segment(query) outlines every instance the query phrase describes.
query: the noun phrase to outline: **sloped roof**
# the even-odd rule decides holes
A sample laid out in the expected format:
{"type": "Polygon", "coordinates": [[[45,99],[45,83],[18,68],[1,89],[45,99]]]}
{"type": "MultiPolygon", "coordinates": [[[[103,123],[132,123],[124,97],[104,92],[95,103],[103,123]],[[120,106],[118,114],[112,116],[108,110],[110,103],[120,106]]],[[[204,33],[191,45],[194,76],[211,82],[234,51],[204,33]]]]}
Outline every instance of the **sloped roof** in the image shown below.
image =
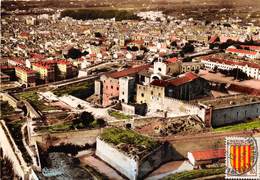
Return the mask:
{"type": "Polygon", "coordinates": [[[191,72],[188,72],[172,80],[155,80],[150,83],[152,85],[164,87],[169,85],[178,86],[192,81],[199,78],[199,76],[191,72]]]}
{"type": "Polygon", "coordinates": [[[178,86],[192,81],[198,78],[199,78],[199,76],[191,72],[188,72],[183,75],[177,78],[170,81],[169,80],[169,84],[176,86],[178,86]]]}
{"type": "Polygon", "coordinates": [[[233,48],[229,48],[225,51],[229,52],[243,54],[252,55],[256,55],[257,53],[258,52],[248,50],[240,49],[233,48]]]}
{"type": "Polygon", "coordinates": [[[194,151],[192,153],[193,156],[196,161],[208,160],[215,159],[221,159],[225,158],[225,149],[208,149],[210,150],[194,151]]]}
{"type": "Polygon", "coordinates": [[[106,76],[111,77],[116,79],[122,77],[124,77],[135,74],[141,71],[149,68],[150,66],[150,64],[145,64],[147,65],[144,65],[136,67],[130,68],[120,71],[113,72],[106,75],[106,76]]]}

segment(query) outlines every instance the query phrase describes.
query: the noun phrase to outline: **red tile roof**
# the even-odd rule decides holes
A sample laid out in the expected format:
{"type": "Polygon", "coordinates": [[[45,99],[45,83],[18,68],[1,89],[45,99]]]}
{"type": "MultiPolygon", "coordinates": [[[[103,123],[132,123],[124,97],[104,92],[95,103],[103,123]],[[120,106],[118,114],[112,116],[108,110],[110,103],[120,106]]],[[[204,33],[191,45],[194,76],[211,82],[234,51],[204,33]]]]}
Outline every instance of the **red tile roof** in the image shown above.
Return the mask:
{"type": "Polygon", "coordinates": [[[159,86],[164,87],[168,85],[169,84],[168,81],[162,80],[155,80],[151,82],[150,85],[159,86]]]}
{"type": "Polygon", "coordinates": [[[192,152],[193,156],[196,161],[208,160],[217,159],[221,159],[225,158],[225,149],[208,149],[210,150],[194,151],[192,152]]]}
{"type": "Polygon", "coordinates": [[[218,37],[219,36],[211,36],[210,41],[209,39],[209,43],[215,43],[218,37]]]}
{"type": "Polygon", "coordinates": [[[170,58],[166,60],[166,62],[171,63],[177,62],[179,60],[175,57],[171,58],[170,58]]]}
{"type": "Polygon", "coordinates": [[[31,58],[38,59],[44,59],[45,57],[45,55],[41,54],[33,53],[32,55],[31,53],[31,58]]]}
{"type": "Polygon", "coordinates": [[[63,64],[70,65],[71,63],[72,62],[62,59],[58,60],[56,60],[57,64],[63,64]]]}
{"type": "Polygon", "coordinates": [[[12,66],[0,66],[0,69],[14,69],[16,67],[12,66]]]}
{"type": "Polygon", "coordinates": [[[188,72],[183,75],[175,79],[169,81],[170,84],[176,86],[178,86],[192,81],[198,78],[199,78],[199,76],[191,72],[188,72]]]}
{"type": "Polygon", "coordinates": [[[176,78],[172,80],[154,80],[154,81],[150,83],[152,85],[164,87],[169,85],[178,86],[192,81],[200,77],[195,74],[191,72],[188,72],[184,74],[183,75],[176,78]]]}
{"type": "Polygon", "coordinates": [[[33,70],[23,66],[17,66],[16,65],[15,70],[20,70],[27,73],[28,74],[33,74],[37,72],[33,70]]]}
{"type": "Polygon", "coordinates": [[[258,68],[259,70],[260,66],[260,65],[255,63],[247,62],[242,62],[230,60],[226,60],[222,58],[219,58],[210,56],[206,56],[201,59],[208,61],[215,62],[222,64],[225,64],[233,66],[235,65],[240,66],[244,66],[248,65],[246,66],[253,68],[258,68]]]}
{"type": "Polygon", "coordinates": [[[253,46],[249,45],[241,45],[241,46],[243,49],[248,48],[251,50],[260,51],[260,46],[255,46],[251,45],[253,46]]]}
{"type": "Polygon", "coordinates": [[[260,90],[258,89],[253,88],[239,85],[237,84],[231,84],[228,88],[228,90],[235,91],[235,92],[239,92],[252,95],[259,96],[260,96],[260,90]]]}
{"type": "Polygon", "coordinates": [[[22,32],[21,31],[20,36],[27,37],[29,36],[29,33],[27,32],[22,32]]]}
{"type": "Polygon", "coordinates": [[[144,65],[132,68],[129,68],[121,71],[113,72],[109,74],[106,75],[109,77],[111,77],[116,79],[122,77],[124,77],[135,74],[141,71],[149,68],[150,66],[150,64],[145,64],[147,65],[144,65]]]}
{"type": "Polygon", "coordinates": [[[57,62],[53,61],[44,61],[40,62],[37,62],[32,64],[38,67],[41,67],[47,69],[51,68],[51,65],[55,64],[57,62]]]}
{"type": "Polygon", "coordinates": [[[142,45],[144,44],[144,40],[133,40],[135,41],[132,41],[129,43],[142,45]]]}
{"type": "Polygon", "coordinates": [[[250,55],[255,55],[258,53],[254,51],[245,50],[241,49],[229,48],[225,51],[233,53],[245,54],[250,55]]]}

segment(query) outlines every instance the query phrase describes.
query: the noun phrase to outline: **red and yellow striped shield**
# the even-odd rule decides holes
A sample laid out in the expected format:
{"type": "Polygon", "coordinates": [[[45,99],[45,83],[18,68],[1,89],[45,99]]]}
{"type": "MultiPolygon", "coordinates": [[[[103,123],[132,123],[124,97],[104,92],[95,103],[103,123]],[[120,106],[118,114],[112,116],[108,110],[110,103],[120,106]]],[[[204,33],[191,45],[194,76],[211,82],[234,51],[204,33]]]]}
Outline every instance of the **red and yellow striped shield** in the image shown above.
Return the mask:
{"type": "Polygon", "coordinates": [[[253,165],[253,159],[254,153],[253,155],[254,147],[254,146],[250,144],[247,144],[243,145],[231,145],[230,148],[230,162],[233,169],[234,170],[239,173],[243,173],[248,171],[249,170],[250,170],[253,165]]]}

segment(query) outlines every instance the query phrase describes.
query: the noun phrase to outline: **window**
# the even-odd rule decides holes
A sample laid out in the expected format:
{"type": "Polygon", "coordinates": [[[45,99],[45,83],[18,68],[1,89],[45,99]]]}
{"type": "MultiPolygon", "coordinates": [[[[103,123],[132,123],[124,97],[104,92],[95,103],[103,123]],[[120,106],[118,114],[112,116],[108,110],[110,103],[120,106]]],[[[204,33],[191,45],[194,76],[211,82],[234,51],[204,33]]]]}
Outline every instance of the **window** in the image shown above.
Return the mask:
{"type": "Polygon", "coordinates": [[[158,68],[158,71],[161,71],[161,68],[158,68]]]}
{"type": "Polygon", "coordinates": [[[144,97],[144,93],[141,93],[141,96],[144,97]]]}
{"type": "Polygon", "coordinates": [[[106,86],[106,89],[108,89],[108,86],[106,86]]]}
{"type": "Polygon", "coordinates": [[[161,96],[160,92],[159,94],[158,92],[158,96],[161,96]]]}
{"type": "Polygon", "coordinates": [[[119,87],[117,87],[117,90],[119,90],[119,87]]]}
{"type": "Polygon", "coordinates": [[[145,81],[145,75],[144,77],[142,74],[141,79],[142,82],[145,81]]]}
{"type": "Polygon", "coordinates": [[[153,91],[151,91],[151,95],[153,95],[153,91]]]}
{"type": "Polygon", "coordinates": [[[113,86],[111,86],[111,89],[113,89],[113,86]]]}
{"type": "Polygon", "coordinates": [[[122,95],[124,95],[124,91],[123,90],[122,95]]]}
{"type": "Polygon", "coordinates": [[[123,104],[125,101],[123,98],[122,100],[123,104]]]}

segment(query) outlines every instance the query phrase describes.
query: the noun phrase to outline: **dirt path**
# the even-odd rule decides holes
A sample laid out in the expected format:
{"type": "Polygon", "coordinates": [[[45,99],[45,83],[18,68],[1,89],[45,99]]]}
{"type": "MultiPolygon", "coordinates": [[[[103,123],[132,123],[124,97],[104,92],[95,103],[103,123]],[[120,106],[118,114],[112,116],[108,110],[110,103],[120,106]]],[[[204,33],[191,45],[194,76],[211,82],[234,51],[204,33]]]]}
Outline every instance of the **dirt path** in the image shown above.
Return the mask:
{"type": "Polygon", "coordinates": [[[83,156],[79,158],[81,162],[84,166],[84,164],[90,166],[95,169],[102,174],[106,175],[109,179],[114,180],[124,180],[124,178],[120,176],[117,172],[105,163],[98,159],[93,156],[83,156]]]}

